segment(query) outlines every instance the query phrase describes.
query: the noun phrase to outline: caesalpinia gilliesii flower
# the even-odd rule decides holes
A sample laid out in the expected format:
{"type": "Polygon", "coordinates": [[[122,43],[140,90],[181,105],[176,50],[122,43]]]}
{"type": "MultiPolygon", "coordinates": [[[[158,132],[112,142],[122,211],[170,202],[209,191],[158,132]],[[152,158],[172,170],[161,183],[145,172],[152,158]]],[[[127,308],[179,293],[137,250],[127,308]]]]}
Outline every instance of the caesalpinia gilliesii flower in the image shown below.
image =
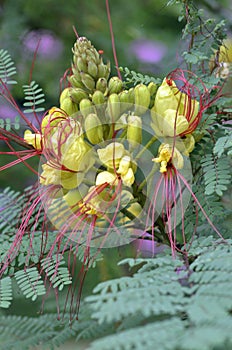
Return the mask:
{"type": "Polygon", "coordinates": [[[44,152],[47,159],[47,164],[42,165],[43,171],[41,175],[40,181],[42,185],[48,185],[52,184],[55,185],[60,184],[65,189],[71,189],[77,187],[83,180],[85,174],[95,161],[90,147],[84,140],[82,128],[79,122],[69,117],[64,120],[59,122],[57,126],[52,128],[52,132],[44,142],[44,152]]]}
{"type": "Polygon", "coordinates": [[[190,129],[191,125],[194,121],[198,115],[199,111],[199,103],[196,99],[192,99],[186,94],[181,92],[177,87],[175,83],[172,79],[164,78],[162,85],[158,88],[154,104],[151,111],[152,121],[152,127],[157,137],[169,137],[182,136],[187,134],[191,132],[190,129]]]}
{"type": "Polygon", "coordinates": [[[82,128],[79,122],[67,116],[65,112],[59,108],[53,107],[43,119],[41,125],[41,134],[36,135],[31,133],[29,130],[25,131],[24,138],[28,143],[33,145],[35,148],[41,146],[43,149],[43,153],[47,161],[42,167],[43,170],[40,177],[40,183],[43,185],[60,185],[65,189],[72,189],[78,186],[82,181],[85,175],[85,174],[94,162],[90,148],[84,140],[82,128]]]}
{"type": "Polygon", "coordinates": [[[152,120],[151,125],[157,138],[161,138],[165,141],[160,147],[158,157],[154,158],[153,161],[161,163],[160,172],[165,172],[167,169],[167,165],[170,161],[176,168],[181,169],[184,165],[183,155],[188,156],[190,152],[194,149],[195,144],[195,140],[192,134],[199,122],[201,116],[200,105],[198,101],[190,97],[190,93],[188,94],[179,90],[174,81],[170,78],[165,78],[159,88],[158,88],[153,107],[151,111],[152,120]]]}
{"type": "Polygon", "coordinates": [[[133,164],[131,157],[128,151],[126,151],[122,143],[117,142],[113,142],[104,148],[97,150],[100,161],[107,167],[107,171],[103,171],[98,174],[96,180],[96,185],[99,185],[107,182],[107,183],[115,185],[117,184],[117,175],[121,176],[122,182],[125,186],[131,186],[134,182],[135,178],[134,176],[135,164],[133,164]]]}

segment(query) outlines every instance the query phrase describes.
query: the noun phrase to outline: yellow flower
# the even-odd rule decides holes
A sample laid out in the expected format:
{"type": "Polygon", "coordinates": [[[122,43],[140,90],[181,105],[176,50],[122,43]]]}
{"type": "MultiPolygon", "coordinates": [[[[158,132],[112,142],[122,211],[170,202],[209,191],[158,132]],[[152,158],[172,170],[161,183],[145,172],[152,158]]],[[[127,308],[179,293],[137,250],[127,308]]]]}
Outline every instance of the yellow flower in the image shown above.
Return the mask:
{"type": "Polygon", "coordinates": [[[64,111],[57,107],[52,107],[44,117],[42,120],[41,125],[41,131],[43,135],[46,130],[46,133],[49,132],[53,131],[54,127],[56,127],[61,121],[66,119],[67,115],[64,111]]]}
{"type": "Polygon", "coordinates": [[[104,189],[100,192],[97,187],[93,186],[91,187],[90,187],[88,192],[81,202],[80,207],[81,211],[83,214],[92,215],[96,215],[100,217],[106,214],[110,206],[112,197],[108,189],[104,189]]]}
{"type": "Polygon", "coordinates": [[[173,150],[173,148],[174,147],[169,144],[161,144],[161,146],[159,148],[159,155],[157,158],[153,158],[153,161],[157,163],[160,163],[160,172],[163,173],[167,171],[167,166],[170,161],[175,167],[175,168],[179,169],[183,168],[184,162],[183,156],[181,154],[175,146],[173,150]]]}
{"type": "Polygon", "coordinates": [[[68,118],[59,122],[54,128],[52,135],[44,135],[45,140],[44,143],[45,153],[51,154],[47,163],[42,166],[43,170],[40,181],[42,185],[59,184],[64,188],[67,189],[72,189],[80,185],[88,171],[95,162],[94,153],[84,140],[82,130],[80,123],[70,118],[68,118]]]}
{"type": "Polygon", "coordinates": [[[160,115],[156,114],[154,115],[152,124],[151,125],[157,137],[173,137],[182,133],[188,129],[189,125],[189,124],[186,118],[182,115],[178,115],[175,109],[167,109],[164,113],[162,117],[160,115]]]}
{"type": "Polygon", "coordinates": [[[134,174],[135,169],[135,164],[133,164],[129,155],[129,152],[127,152],[122,144],[114,142],[104,148],[97,151],[100,159],[105,166],[107,167],[107,171],[103,171],[97,175],[96,182],[97,185],[107,183],[116,186],[118,182],[118,175],[120,175],[122,181],[125,186],[130,186],[134,183],[135,179],[134,174]]]}
{"type": "Polygon", "coordinates": [[[191,98],[184,93],[179,90],[173,80],[168,80],[165,78],[162,84],[158,89],[155,99],[154,105],[151,111],[152,121],[151,125],[155,132],[157,137],[173,137],[187,132],[190,124],[197,117],[199,110],[199,102],[196,100],[191,98]]]}
{"type": "Polygon", "coordinates": [[[63,198],[70,208],[74,211],[78,210],[79,208],[79,204],[82,198],[82,197],[78,189],[71,189],[73,190],[69,190],[63,197],[63,198]]]}
{"type": "Polygon", "coordinates": [[[122,157],[123,157],[126,152],[124,147],[123,144],[116,142],[112,142],[104,148],[102,149],[97,150],[98,155],[101,162],[109,168],[111,169],[118,168],[122,157]]]}
{"type": "Polygon", "coordinates": [[[111,185],[115,185],[116,186],[118,182],[117,176],[115,174],[108,171],[103,171],[99,173],[96,178],[96,184],[97,186],[103,184],[107,183],[111,185]]]}
{"type": "Polygon", "coordinates": [[[51,185],[62,185],[63,188],[69,190],[74,188],[78,186],[78,185],[81,181],[78,178],[77,173],[68,171],[64,171],[57,168],[48,162],[47,163],[42,165],[43,170],[40,177],[40,182],[41,184],[46,186],[51,185]]]}
{"type": "Polygon", "coordinates": [[[42,142],[43,140],[43,139],[42,135],[38,133],[34,134],[29,130],[26,130],[24,133],[24,139],[28,144],[33,146],[34,148],[38,150],[42,150],[43,146],[42,142]]]}

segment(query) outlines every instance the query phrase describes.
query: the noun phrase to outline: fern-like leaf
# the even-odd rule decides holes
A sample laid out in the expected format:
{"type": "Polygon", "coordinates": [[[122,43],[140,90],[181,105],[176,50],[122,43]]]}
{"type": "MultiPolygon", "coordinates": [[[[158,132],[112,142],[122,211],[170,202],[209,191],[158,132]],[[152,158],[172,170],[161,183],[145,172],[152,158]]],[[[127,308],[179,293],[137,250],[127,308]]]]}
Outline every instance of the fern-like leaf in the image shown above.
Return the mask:
{"type": "Polygon", "coordinates": [[[7,308],[10,306],[12,299],[12,282],[10,277],[4,277],[0,282],[0,307],[3,308],[7,308]]]}
{"type": "Polygon", "coordinates": [[[214,154],[220,157],[224,154],[223,153],[227,152],[227,155],[232,155],[232,131],[229,131],[227,135],[219,138],[216,143],[214,149],[214,154]]]}
{"type": "Polygon", "coordinates": [[[45,273],[46,275],[49,279],[53,287],[54,288],[58,288],[60,292],[63,289],[65,285],[69,285],[73,282],[72,281],[69,271],[67,267],[62,267],[65,263],[64,259],[63,259],[62,255],[57,255],[53,257],[47,257],[43,259],[41,265],[42,265],[42,269],[45,273]]]}
{"type": "Polygon", "coordinates": [[[16,70],[15,65],[10,55],[7,50],[1,49],[0,50],[0,81],[1,83],[10,85],[11,84],[17,84],[17,82],[11,78],[12,76],[16,74],[16,70]]]}
{"type": "Polygon", "coordinates": [[[148,85],[151,82],[155,82],[153,83],[159,84],[161,83],[161,79],[152,77],[148,75],[144,75],[140,73],[138,73],[126,67],[120,67],[120,71],[123,73],[127,84],[133,84],[134,86],[141,83],[144,84],[148,85]]]}
{"type": "Polygon", "coordinates": [[[231,182],[231,170],[230,165],[227,158],[225,157],[218,158],[213,155],[208,154],[201,160],[201,164],[203,168],[205,184],[206,185],[205,190],[205,194],[208,195],[215,193],[221,197],[223,193],[231,182]]]}
{"type": "Polygon", "coordinates": [[[133,276],[101,283],[94,289],[94,295],[86,299],[87,303],[93,310],[92,317],[101,327],[114,325],[114,330],[111,335],[107,334],[91,343],[89,350],[100,350],[154,349],[154,345],[159,349],[199,350],[230,349],[232,344],[231,332],[232,320],[231,314],[232,306],[232,283],[230,278],[232,271],[232,243],[229,239],[226,244],[218,241],[212,242],[212,237],[207,237],[194,242],[189,254],[189,261],[193,260],[189,267],[181,265],[181,260],[172,260],[170,256],[165,256],[153,259],[127,259],[121,263],[127,263],[133,268],[140,268],[133,276]]]}
{"type": "Polygon", "coordinates": [[[1,234],[3,234],[7,232],[15,232],[15,229],[17,225],[19,219],[19,215],[22,210],[22,205],[23,207],[24,200],[23,196],[21,196],[20,192],[17,192],[7,187],[0,194],[0,230],[1,234]]]}
{"type": "Polygon", "coordinates": [[[45,102],[44,94],[42,88],[40,88],[38,84],[34,81],[33,81],[28,85],[23,85],[24,95],[25,93],[25,98],[26,102],[23,103],[24,107],[30,107],[26,109],[25,108],[24,113],[42,112],[44,111],[44,107],[40,107],[38,106],[45,102]]]}
{"type": "Polygon", "coordinates": [[[16,272],[15,275],[16,280],[19,287],[21,291],[22,291],[26,298],[31,298],[33,302],[34,301],[36,300],[38,296],[43,295],[46,293],[46,292],[43,281],[36,267],[31,267],[33,268],[28,268],[25,270],[21,270],[16,272]]]}
{"type": "MultiPolygon", "coordinates": [[[[87,302],[91,303],[93,311],[92,316],[98,319],[98,323],[109,322],[116,322],[136,313],[140,313],[146,317],[157,315],[173,315],[177,313],[181,310],[181,301],[183,297],[183,292],[179,283],[178,282],[178,278],[169,259],[164,260],[154,259],[154,262],[149,267],[149,271],[135,274],[133,278],[129,277],[123,277],[119,279],[104,282],[98,285],[94,290],[95,295],[87,297],[87,302]],[[149,303],[144,303],[147,294],[150,297],[149,303]],[[108,312],[109,308],[111,309],[111,313],[108,312]],[[179,300],[179,305],[175,302],[179,300]],[[162,283],[162,288],[159,287],[162,283]]],[[[181,261],[176,260],[174,263],[175,266],[181,266],[181,261]]]]}

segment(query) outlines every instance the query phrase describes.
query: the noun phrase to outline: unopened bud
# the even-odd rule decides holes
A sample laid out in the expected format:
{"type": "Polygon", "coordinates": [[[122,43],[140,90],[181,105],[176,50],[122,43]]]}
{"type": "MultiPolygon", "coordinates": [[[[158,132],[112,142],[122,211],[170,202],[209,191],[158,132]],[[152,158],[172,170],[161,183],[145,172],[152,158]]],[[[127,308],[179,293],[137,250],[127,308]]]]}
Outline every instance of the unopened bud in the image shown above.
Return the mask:
{"type": "Polygon", "coordinates": [[[88,90],[93,91],[95,87],[95,81],[89,74],[82,72],[81,74],[80,72],[81,80],[84,85],[88,90]]]}
{"type": "Polygon", "coordinates": [[[92,60],[88,62],[88,74],[92,76],[94,79],[97,78],[98,72],[98,68],[96,64],[95,64],[92,60]]]}
{"type": "Polygon", "coordinates": [[[88,99],[84,99],[80,101],[79,108],[83,116],[84,117],[85,117],[93,111],[93,107],[92,102],[88,99]]]}
{"type": "Polygon", "coordinates": [[[78,104],[79,104],[82,99],[88,98],[88,95],[83,89],[79,88],[71,88],[69,91],[71,97],[73,101],[74,102],[78,104]]]}
{"type": "Polygon", "coordinates": [[[145,112],[149,106],[150,102],[150,93],[147,86],[143,84],[139,84],[134,88],[135,100],[135,113],[140,115],[144,113],[146,113],[145,112]]]}
{"type": "Polygon", "coordinates": [[[131,115],[128,118],[127,135],[127,139],[132,148],[134,148],[142,143],[142,121],[140,117],[139,116],[131,115]]]}
{"type": "Polygon", "coordinates": [[[120,102],[119,97],[115,92],[108,97],[107,105],[107,109],[111,119],[112,124],[113,123],[119,119],[121,113],[120,108],[120,102]]]}
{"type": "Polygon", "coordinates": [[[96,85],[96,89],[104,93],[105,93],[107,86],[107,80],[104,78],[99,78],[97,81],[96,85]]]}
{"type": "Polygon", "coordinates": [[[105,102],[105,98],[103,92],[102,92],[98,90],[97,90],[93,93],[92,98],[92,102],[96,105],[103,104],[105,102]]]}
{"type": "Polygon", "coordinates": [[[67,97],[61,100],[63,101],[60,104],[60,108],[66,112],[68,116],[69,116],[77,112],[78,112],[78,105],[74,102],[73,101],[71,98],[72,97],[67,97]]]}
{"type": "Polygon", "coordinates": [[[115,76],[110,79],[108,84],[109,94],[115,93],[117,94],[122,91],[123,87],[123,83],[121,79],[120,79],[116,76],[115,76]]]}
{"type": "Polygon", "coordinates": [[[103,141],[103,128],[99,119],[95,113],[92,113],[85,117],[85,128],[86,134],[89,140],[92,144],[97,144],[103,141]]]}

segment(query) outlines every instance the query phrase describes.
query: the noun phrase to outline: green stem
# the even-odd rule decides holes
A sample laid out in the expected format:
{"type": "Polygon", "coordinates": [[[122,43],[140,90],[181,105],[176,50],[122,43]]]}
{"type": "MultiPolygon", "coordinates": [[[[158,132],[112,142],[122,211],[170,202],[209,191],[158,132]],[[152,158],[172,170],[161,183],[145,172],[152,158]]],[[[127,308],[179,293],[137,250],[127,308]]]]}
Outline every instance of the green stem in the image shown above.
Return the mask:
{"type": "Polygon", "coordinates": [[[157,139],[154,135],[145,146],[141,149],[137,155],[136,154],[135,160],[139,159],[144,152],[148,149],[149,149],[149,148],[157,139]]]}
{"type": "Polygon", "coordinates": [[[156,165],[155,163],[152,169],[145,179],[142,181],[138,187],[138,191],[141,191],[143,188],[147,183],[147,182],[154,174],[158,169],[156,165]]]}

